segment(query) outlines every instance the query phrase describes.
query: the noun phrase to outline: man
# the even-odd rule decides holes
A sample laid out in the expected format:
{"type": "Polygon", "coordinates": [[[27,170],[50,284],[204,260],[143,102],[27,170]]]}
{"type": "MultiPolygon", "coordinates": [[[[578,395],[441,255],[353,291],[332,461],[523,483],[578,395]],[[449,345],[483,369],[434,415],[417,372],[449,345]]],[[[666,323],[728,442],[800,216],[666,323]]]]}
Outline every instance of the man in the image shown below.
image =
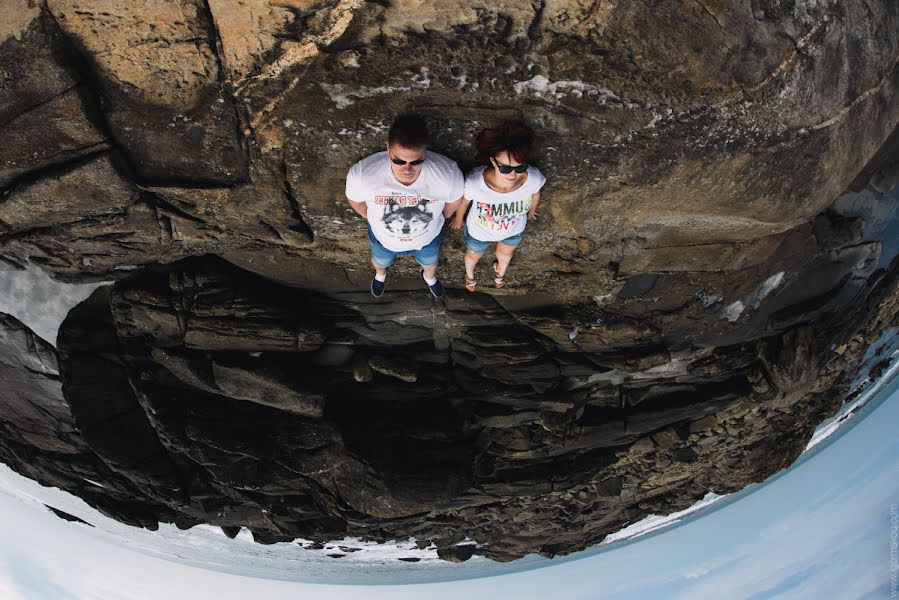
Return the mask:
{"type": "Polygon", "coordinates": [[[439,299],[443,294],[443,287],[436,275],[443,226],[446,219],[453,215],[462,197],[464,180],[459,167],[449,158],[427,150],[428,134],[424,120],[416,115],[404,114],[395,119],[388,133],[387,150],[371,155],[352,166],[347,176],[346,197],[353,209],[368,221],[368,235],[375,274],[371,284],[371,294],[377,298],[383,294],[388,269],[398,256],[412,255],[421,267],[422,276],[434,296],[439,299]]]}

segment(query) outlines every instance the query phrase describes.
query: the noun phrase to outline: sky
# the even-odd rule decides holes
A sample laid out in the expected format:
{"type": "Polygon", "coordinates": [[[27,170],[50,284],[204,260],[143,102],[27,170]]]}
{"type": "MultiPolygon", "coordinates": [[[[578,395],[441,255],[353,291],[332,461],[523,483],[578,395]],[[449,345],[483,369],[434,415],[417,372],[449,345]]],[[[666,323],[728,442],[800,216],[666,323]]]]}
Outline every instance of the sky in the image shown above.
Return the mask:
{"type": "Polygon", "coordinates": [[[59,326],[71,307],[88,297],[94,289],[104,283],[86,284],[67,284],[54,280],[40,269],[32,267],[22,271],[0,271],[0,312],[12,315],[30,327],[32,331],[55,346],[59,326]]]}
{"type": "Polygon", "coordinates": [[[503,564],[477,559],[458,565],[429,560],[401,564],[393,555],[369,565],[332,559],[322,560],[293,545],[259,546],[242,536],[230,541],[211,526],[183,532],[165,526],[157,533],[131,528],[102,517],[78,499],[52,488],[43,488],[0,465],[0,599],[118,600],[258,598],[375,599],[486,597],[559,600],[617,598],[825,598],[862,599],[891,597],[891,541],[896,539],[896,505],[899,501],[899,367],[895,363],[888,377],[867,392],[876,396],[833,435],[820,442],[790,468],[762,485],[731,496],[668,527],[631,540],[603,546],[559,560],[529,559],[503,564]],[[404,585],[328,585],[309,581],[424,581],[458,577],[479,578],[404,585]],[[84,518],[97,527],[63,521],[44,508],[43,501],[84,518]]]}

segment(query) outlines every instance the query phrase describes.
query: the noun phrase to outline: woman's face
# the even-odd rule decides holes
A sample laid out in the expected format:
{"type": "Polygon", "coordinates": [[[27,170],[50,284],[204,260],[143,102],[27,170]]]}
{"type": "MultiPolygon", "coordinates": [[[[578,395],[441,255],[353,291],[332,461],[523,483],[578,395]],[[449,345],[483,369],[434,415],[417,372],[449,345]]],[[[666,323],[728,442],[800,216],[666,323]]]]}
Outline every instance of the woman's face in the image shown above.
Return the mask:
{"type": "Polygon", "coordinates": [[[507,181],[513,185],[525,176],[526,171],[519,173],[513,169],[508,173],[502,173],[500,167],[519,167],[525,164],[518,161],[507,151],[503,150],[492,157],[491,161],[496,172],[496,177],[507,181]]]}

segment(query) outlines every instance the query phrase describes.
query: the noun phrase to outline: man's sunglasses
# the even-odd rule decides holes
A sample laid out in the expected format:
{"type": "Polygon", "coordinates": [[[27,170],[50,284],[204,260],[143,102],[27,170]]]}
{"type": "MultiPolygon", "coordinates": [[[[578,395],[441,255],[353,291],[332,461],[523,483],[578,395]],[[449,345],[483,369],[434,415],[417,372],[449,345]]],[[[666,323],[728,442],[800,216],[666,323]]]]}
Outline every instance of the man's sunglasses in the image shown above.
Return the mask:
{"type": "Polygon", "coordinates": [[[422,164],[427,159],[423,158],[411,161],[406,161],[396,158],[391,158],[391,162],[399,166],[403,166],[407,164],[415,166],[422,164]]]}
{"type": "Polygon", "coordinates": [[[514,170],[516,173],[521,174],[527,171],[529,165],[525,164],[521,164],[516,166],[507,165],[500,163],[494,158],[493,160],[496,166],[500,173],[505,174],[509,174],[514,170]]]}

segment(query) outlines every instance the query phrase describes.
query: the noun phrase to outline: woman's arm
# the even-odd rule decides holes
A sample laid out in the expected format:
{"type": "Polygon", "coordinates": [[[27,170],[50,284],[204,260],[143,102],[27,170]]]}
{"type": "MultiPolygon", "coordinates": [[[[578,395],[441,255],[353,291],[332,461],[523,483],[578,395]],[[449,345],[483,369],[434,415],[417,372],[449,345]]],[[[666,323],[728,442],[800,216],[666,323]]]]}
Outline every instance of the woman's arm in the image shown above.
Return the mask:
{"type": "Polygon", "coordinates": [[[531,202],[531,206],[529,210],[527,215],[529,220],[538,220],[537,207],[540,200],[540,192],[536,192],[538,193],[532,195],[531,202]]]}
{"type": "Polygon", "coordinates": [[[460,202],[456,211],[455,216],[450,227],[457,230],[462,229],[465,217],[466,210],[472,201],[463,196],[460,200],[460,202]]]}

